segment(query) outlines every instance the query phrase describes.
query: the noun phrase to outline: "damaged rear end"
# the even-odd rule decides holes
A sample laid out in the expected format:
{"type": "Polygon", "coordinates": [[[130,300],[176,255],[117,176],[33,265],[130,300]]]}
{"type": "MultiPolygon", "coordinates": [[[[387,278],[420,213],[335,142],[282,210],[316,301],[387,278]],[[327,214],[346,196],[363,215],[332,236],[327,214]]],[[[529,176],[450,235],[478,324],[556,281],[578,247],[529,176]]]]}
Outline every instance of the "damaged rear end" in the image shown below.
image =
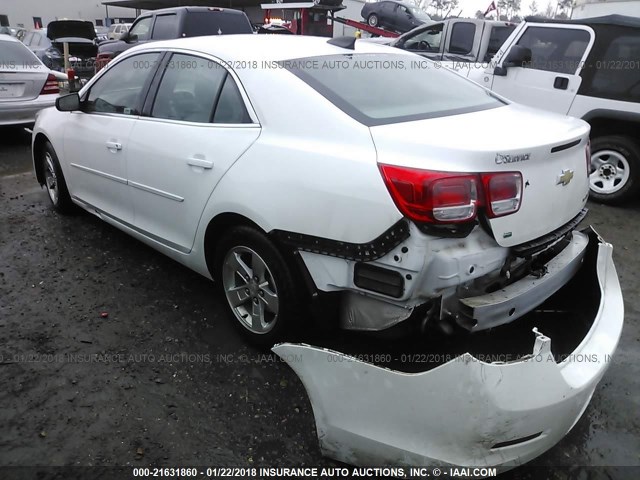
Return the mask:
{"type": "Polygon", "coordinates": [[[313,408],[320,446],[326,456],[355,465],[409,465],[517,466],[539,455],[557,443],[576,423],[586,408],[616,349],[623,323],[623,302],[616,270],[612,260],[612,246],[589,230],[582,233],[588,240],[578,273],[551,298],[515,322],[496,329],[462,337],[433,337],[402,344],[381,343],[364,348],[361,342],[329,345],[325,348],[300,344],[282,344],[274,346],[273,351],[287,361],[305,386],[313,408]]]}

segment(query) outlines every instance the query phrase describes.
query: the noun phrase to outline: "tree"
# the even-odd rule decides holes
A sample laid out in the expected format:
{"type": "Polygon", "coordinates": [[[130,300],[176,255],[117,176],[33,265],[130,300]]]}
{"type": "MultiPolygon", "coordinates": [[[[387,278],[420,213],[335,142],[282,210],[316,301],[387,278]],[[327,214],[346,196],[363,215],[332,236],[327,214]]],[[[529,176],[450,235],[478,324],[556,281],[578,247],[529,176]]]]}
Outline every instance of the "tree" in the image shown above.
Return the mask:
{"type": "Polygon", "coordinates": [[[533,0],[529,6],[529,9],[532,16],[535,16],[538,12],[538,5],[536,1],[537,0],[533,0]]]}
{"type": "Polygon", "coordinates": [[[501,20],[503,15],[509,20],[513,17],[517,15],[520,10],[521,0],[498,0],[498,7],[501,13],[501,20]]]}
{"type": "Polygon", "coordinates": [[[547,5],[547,6],[543,15],[544,16],[548,18],[552,18],[554,14],[554,7],[552,3],[550,1],[547,5]]]}
{"type": "Polygon", "coordinates": [[[434,11],[432,18],[438,17],[441,18],[445,18],[450,15],[453,10],[457,8],[459,4],[459,0],[432,0],[429,5],[434,11]]]}
{"type": "Polygon", "coordinates": [[[479,10],[477,10],[475,14],[475,18],[479,19],[483,19],[485,18],[484,13],[483,11],[479,10]]]}

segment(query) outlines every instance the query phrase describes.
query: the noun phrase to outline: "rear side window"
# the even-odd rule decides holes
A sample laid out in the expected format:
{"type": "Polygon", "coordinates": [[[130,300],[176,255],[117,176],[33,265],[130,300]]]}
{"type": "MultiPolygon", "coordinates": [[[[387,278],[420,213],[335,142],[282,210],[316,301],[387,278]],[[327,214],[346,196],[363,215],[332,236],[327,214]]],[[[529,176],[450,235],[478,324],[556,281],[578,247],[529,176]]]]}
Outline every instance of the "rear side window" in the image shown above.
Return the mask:
{"type": "Polygon", "coordinates": [[[618,36],[609,45],[601,59],[594,59],[589,63],[596,63],[589,93],[595,96],[625,101],[640,102],[640,33],[634,32],[625,32],[625,36],[618,36]]]}
{"type": "Polygon", "coordinates": [[[178,38],[178,31],[177,14],[170,14],[168,15],[158,15],[156,18],[152,36],[153,39],[157,40],[178,38]]]}
{"type": "Polygon", "coordinates": [[[390,54],[347,54],[294,59],[282,62],[282,66],[308,84],[329,101],[356,120],[368,126],[396,123],[472,112],[503,106],[503,102],[478,85],[446,69],[424,68],[412,64],[413,56],[390,54]]]}
{"type": "Polygon", "coordinates": [[[139,115],[143,99],[142,97],[146,86],[156,69],[159,56],[159,53],[147,53],[130,57],[114,65],[92,86],[84,103],[84,112],[114,113],[128,115],[139,115]]]}
{"type": "Polygon", "coordinates": [[[476,28],[475,24],[464,22],[458,22],[453,25],[449,48],[449,53],[465,55],[472,52],[476,28]]]}
{"type": "Polygon", "coordinates": [[[213,120],[213,123],[234,124],[251,123],[251,121],[245,107],[244,102],[236,84],[236,83],[230,75],[227,75],[218,101],[213,120]]]}
{"type": "Polygon", "coordinates": [[[246,15],[229,12],[215,10],[206,12],[191,12],[185,17],[184,30],[184,36],[190,37],[197,36],[223,34],[239,34],[254,33],[251,25],[246,15]]]}
{"type": "Polygon", "coordinates": [[[180,54],[174,54],[166,66],[154,103],[151,113],[152,117],[200,123],[251,123],[248,115],[242,98],[234,81],[225,68],[215,62],[195,56],[180,54]]]}
{"type": "Polygon", "coordinates": [[[532,60],[529,68],[565,74],[575,74],[578,68],[582,67],[581,62],[590,39],[590,34],[586,30],[578,29],[535,27],[529,27],[519,39],[517,44],[531,49],[532,55],[532,60]]]}

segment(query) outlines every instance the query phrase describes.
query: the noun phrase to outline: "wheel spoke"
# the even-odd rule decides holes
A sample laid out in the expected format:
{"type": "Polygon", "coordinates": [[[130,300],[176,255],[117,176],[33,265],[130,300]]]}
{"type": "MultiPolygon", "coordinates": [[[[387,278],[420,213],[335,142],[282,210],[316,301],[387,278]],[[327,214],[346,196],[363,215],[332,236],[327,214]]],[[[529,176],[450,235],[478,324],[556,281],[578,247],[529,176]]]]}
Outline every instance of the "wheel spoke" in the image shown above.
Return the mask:
{"type": "Polygon", "coordinates": [[[257,282],[263,282],[265,279],[265,266],[262,260],[256,255],[252,255],[251,259],[251,263],[253,275],[257,277],[257,282]]]}
{"type": "Polygon", "coordinates": [[[241,286],[234,287],[227,290],[227,296],[232,307],[237,307],[246,304],[250,299],[250,295],[246,291],[246,287],[243,285],[241,286]]]}
{"type": "Polygon", "coordinates": [[[264,294],[259,297],[262,302],[263,302],[265,306],[268,311],[274,314],[278,314],[278,309],[279,303],[277,294],[267,287],[262,287],[261,290],[264,294]]]}
{"type": "Polygon", "coordinates": [[[238,276],[246,283],[247,283],[246,277],[252,278],[253,273],[252,269],[245,263],[237,252],[234,252],[229,260],[229,265],[238,276]]]}
{"type": "Polygon", "coordinates": [[[262,302],[252,302],[251,317],[251,326],[254,331],[260,331],[264,330],[264,306],[262,302]]]}

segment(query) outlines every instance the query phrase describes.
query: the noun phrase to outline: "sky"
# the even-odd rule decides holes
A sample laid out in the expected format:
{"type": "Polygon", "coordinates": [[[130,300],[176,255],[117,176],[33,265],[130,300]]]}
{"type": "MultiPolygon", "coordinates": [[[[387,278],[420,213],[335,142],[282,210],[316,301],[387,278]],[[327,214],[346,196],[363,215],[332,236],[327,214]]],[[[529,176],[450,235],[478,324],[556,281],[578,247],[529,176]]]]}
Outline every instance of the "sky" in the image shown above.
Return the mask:
{"type": "MultiPolygon", "coordinates": [[[[475,16],[476,11],[480,10],[484,12],[489,6],[492,0],[459,0],[459,6],[455,12],[451,15],[457,15],[461,9],[463,13],[459,16],[467,17],[471,17],[475,16]]],[[[528,15],[530,14],[529,4],[530,6],[532,0],[521,0],[521,13],[528,15]]],[[[538,10],[544,10],[546,7],[549,0],[537,0],[538,10]]],[[[432,9],[426,9],[429,11],[432,9]]],[[[496,1],[497,6],[497,0],[496,1]]]]}

